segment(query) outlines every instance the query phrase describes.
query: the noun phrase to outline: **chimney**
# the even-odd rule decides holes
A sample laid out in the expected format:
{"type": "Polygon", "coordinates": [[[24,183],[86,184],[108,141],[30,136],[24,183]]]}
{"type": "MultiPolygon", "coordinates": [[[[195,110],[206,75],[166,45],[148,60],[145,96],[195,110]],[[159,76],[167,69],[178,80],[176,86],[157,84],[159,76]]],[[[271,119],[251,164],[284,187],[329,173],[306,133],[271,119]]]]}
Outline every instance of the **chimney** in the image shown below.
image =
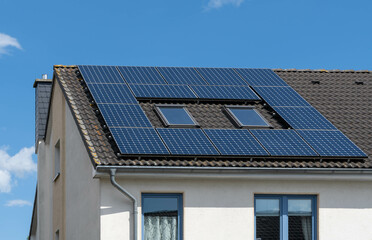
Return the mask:
{"type": "Polygon", "coordinates": [[[37,152],[38,144],[39,140],[45,139],[44,138],[47,117],[48,113],[50,97],[52,84],[52,80],[47,78],[47,74],[43,74],[41,79],[36,79],[33,85],[35,89],[35,138],[36,150],[37,152]]]}

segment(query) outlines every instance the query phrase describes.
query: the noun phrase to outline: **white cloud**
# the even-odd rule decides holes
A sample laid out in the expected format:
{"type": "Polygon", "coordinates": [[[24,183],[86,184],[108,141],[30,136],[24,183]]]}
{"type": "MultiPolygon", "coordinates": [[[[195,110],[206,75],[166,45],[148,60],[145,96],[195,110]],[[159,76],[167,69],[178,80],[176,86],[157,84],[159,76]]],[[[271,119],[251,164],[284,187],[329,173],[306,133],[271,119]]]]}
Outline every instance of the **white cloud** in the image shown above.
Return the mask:
{"type": "Polygon", "coordinates": [[[5,206],[12,207],[19,207],[28,206],[32,206],[32,203],[28,201],[24,200],[16,199],[18,200],[11,200],[6,203],[5,206]]]}
{"type": "Polygon", "coordinates": [[[2,33],[0,33],[0,55],[3,54],[7,54],[8,52],[8,48],[10,47],[14,47],[18,49],[22,49],[22,48],[17,39],[10,36],[6,34],[2,33]]]}
{"type": "Polygon", "coordinates": [[[219,8],[225,5],[231,4],[237,7],[241,6],[239,5],[245,0],[209,0],[207,7],[209,9],[215,8],[219,8]]]}
{"type": "Polygon", "coordinates": [[[13,156],[10,156],[7,152],[8,149],[5,146],[0,149],[0,192],[9,192],[11,189],[12,182],[14,182],[14,177],[19,178],[23,177],[25,174],[35,172],[37,168],[36,163],[32,160],[32,156],[34,152],[34,147],[27,148],[23,148],[17,153],[13,156]]]}
{"type": "Polygon", "coordinates": [[[9,172],[0,169],[0,193],[3,192],[10,192],[11,188],[11,184],[10,186],[11,180],[11,176],[9,172]]]}

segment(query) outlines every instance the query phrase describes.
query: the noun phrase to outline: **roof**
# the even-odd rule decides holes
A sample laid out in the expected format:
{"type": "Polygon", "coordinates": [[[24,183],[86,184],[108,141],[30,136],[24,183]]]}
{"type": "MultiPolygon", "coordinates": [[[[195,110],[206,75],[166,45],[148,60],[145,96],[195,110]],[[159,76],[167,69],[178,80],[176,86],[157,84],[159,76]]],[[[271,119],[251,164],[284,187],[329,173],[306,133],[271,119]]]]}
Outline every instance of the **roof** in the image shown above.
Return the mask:
{"type": "MultiPolygon", "coordinates": [[[[218,158],[214,157],[194,158],[169,156],[165,157],[126,157],[115,155],[116,150],[110,142],[105,130],[102,126],[86,93],[87,89],[81,84],[82,78],[76,66],[55,66],[55,77],[62,89],[76,121],[83,139],[94,165],[147,166],[182,167],[223,167],[262,168],[372,168],[371,154],[372,150],[372,144],[370,140],[372,131],[370,128],[372,121],[368,116],[372,116],[372,99],[368,97],[372,92],[372,74],[368,71],[342,71],[336,70],[332,71],[316,70],[287,70],[277,69],[275,72],[355,143],[368,155],[367,159],[350,160],[346,159],[278,158],[218,158]]],[[[220,128],[230,128],[216,114],[214,110],[219,103],[209,103],[205,104],[193,104],[193,107],[205,109],[199,119],[207,121],[209,126],[220,128]]],[[[152,117],[146,112],[153,125],[156,125],[156,119],[152,117]]],[[[141,103],[142,108],[146,110],[150,103],[141,103]]],[[[279,124],[276,128],[285,128],[279,124]]],[[[273,121],[273,125],[278,124],[273,121]]]]}

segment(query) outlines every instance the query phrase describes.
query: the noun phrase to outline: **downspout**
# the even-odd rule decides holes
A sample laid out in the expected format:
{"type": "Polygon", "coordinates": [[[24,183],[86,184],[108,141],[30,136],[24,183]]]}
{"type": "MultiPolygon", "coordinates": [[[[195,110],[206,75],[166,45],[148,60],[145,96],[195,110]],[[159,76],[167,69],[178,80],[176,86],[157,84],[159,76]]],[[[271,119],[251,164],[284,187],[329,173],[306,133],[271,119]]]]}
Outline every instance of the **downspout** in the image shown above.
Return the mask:
{"type": "Polygon", "coordinates": [[[112,185],[116,188],[123,194],[130,199],[133,203],[133,239],[136,240],[137,240],[137,213],[138,215],[137,206],[137,201],[133,195],[131,194],[116,182],[115,178],[116,170],[115,168],[111,168],[110,171],[110,180],[112,185]]]}

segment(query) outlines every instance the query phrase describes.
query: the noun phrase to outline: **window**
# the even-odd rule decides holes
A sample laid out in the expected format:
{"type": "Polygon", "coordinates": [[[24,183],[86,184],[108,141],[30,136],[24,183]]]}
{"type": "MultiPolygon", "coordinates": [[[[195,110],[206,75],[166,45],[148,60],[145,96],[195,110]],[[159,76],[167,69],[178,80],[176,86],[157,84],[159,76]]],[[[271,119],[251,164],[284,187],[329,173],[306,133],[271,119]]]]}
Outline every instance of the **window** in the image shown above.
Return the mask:
{"type": "Polygon", "coordinates": [[[55,181],[60,174],[60,140],[58,140],[55,146],[54,151],[54,180],[52,181],[55,181]]]}
{"type": "Polygon", "coordinates": [[[253,108],[255,107],[247,106],[226,106],[225,108],[229,116],[234,120],[235,124],[239,126],[240,127],[270,127],[270,124],[253,108]]]}
{"type": "Polygon", "coordinates": [[[258,240],[272,239],[289,240],[316,240],[316,196],[296,195],[255,195],[255,239],[258,240]]]}
{"type": "Polygon", "coordinates": [[[168,240],[182,240],[182,214],[183,207],[182,198],[182,194],[142,194],[142,217],[143,240],[163,239],[168,240]]]}
{"type": "Polygon", "coordinates": [[[197,122],[193,118],[184,105],[156,105],[155,109],[158,114],[166,126],[179,126],[183,127],[192,126],[198,126],[197,122]]]}

